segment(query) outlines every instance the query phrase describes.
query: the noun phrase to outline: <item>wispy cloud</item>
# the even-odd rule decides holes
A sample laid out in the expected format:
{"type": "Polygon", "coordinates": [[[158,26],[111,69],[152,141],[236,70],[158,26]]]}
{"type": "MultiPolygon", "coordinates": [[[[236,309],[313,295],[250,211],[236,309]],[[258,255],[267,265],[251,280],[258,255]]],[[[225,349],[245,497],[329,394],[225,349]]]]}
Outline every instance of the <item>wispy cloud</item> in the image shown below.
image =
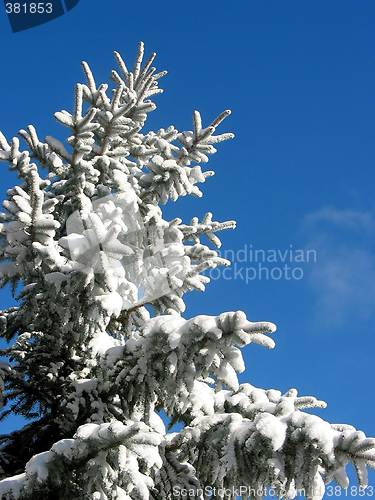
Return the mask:
{"type": "Polygon", "coordinates": [[[329,206],[323,208],[317,212],[306,215],[306,222],[309,224],[314,224],[323,221],[329,222],[337,226],[350,229],[361,230],[365,230],[370,232],[375,231],[375,214],[370,211],[362,211],[347,209],[340,210],[329,206]]]}
{"type": "Polygon", "coordinates": [[[375,318],[375,259],[374,244],[371,240],[370,235],[375,229],[375,214],[370,211],[359,211],[348,209],[340,210],[329,206],[315,213],[308,214],[305,220],[309,235],[309,247],[315,247],[318,257],[316,264],[311,271],[309,279],[316,295],[315,311],[317,323],[330,328],[341,327],[350,320],[351,324],[357,319],[361,321],[375,318]]]}

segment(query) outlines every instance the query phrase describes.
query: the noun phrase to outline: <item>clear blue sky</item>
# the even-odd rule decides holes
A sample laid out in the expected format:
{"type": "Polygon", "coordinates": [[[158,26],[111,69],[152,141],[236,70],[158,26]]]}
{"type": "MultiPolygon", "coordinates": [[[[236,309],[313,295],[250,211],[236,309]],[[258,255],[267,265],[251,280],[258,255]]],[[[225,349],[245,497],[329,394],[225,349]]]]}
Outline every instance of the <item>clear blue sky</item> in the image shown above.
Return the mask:
{"type": "MultiPolygon", "coordinates": [[[[264,388],[275,388],[285,391],[295,386],[301,395],[313,395],[328,402],[328,409],[316,412],[325,420],[350,423],[374,437],[375,286],[374,117],[374,62],[375,4],[373,0],[210,0],[170,1],[82,0],[67,14],[47,24],[13,35],[4,9],[0,7],[1,78],[0,83],[1,105],[0,128],[9,140],[19,130],[33,123],[41,139],[50,134],[64,141],[66,131],[53,120],[53,112],[72,108],[75,82],[84,82],[80,61],[88,61],[98,83],[109,82],[110,70],[116,68],[113,50],[119,51],[130,67],[133,63],[139,41],[143,39],[147,54],[157,51],[156,69],[170,71],[159,83],[165,93],[155,98],[158,107],[146,124],[146,130],[174,125],[179,130],[191,129],[192,110],[199,109],[207,126],[223,109],[232,109],[232,114],[221,126],[221,132],[235,132],[235,139],[218,145],[218,153],[212,157],[207,167],[217,173],[202,186],[203,199],[186,198],[165,207],[166,218],[180,216],[187,222],[212,210],[215,220],[237,220],[237,229],[222,234],[223,250],[233,250],[238,274],[234,280],[234,268],[208,285],[206,293],[186,295],[187,309],[184,317],[241,309],[253,320],[268,320],[277,323],[276,348],[272,351],[249,345],[244,352],[247,369],[240,379],[264,388]],[[277,261],[260,263],[266,269],[259,280],[259,262],[249,262],[249,249],[266,251],[303,250],[316,250],[316,261],[304,262],[277,261]],[[285,266],[302,269],[302,279],[271,279],[271,270],[285,266]],[[245,268],[255,267],[258,276],[246,283],[245,268]],[[247,247],[247,263],[241,252],[247,247]]],[[[2,165],[1,200],[15,180],[2,165]]],[[[9,292],[1,292],[2,308],[10,304],[9,292]]],[[[371,474],[369,483],[375,486],[375,474],[371,474]]]]}

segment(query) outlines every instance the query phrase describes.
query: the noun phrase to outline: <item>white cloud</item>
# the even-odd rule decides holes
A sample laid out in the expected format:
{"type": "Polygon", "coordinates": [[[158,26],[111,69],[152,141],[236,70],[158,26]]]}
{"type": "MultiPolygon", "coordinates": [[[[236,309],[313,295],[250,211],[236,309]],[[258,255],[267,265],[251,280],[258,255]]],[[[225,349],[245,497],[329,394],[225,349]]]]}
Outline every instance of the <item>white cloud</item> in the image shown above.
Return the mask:
{"type": "Polygon", "coordinates": [[[323,316],[325,326],[342,326],[350,318],[352,323],[354,318],[365,321],[375,315],[375,258],[371,253],[365,250],[357,249],[353,251],[344,249],[338,255],[337,250],[325,253],[319,252],[319,262],[314,268],[310,276],[312,285],[317,295],[317,316],[323,316]]]}
{"type": "Polygon", "coordinates": [[[330,328],[341,327],[350,320],[351,325],[356,320],[361,321],[375,319],[375,252],[368,234],[375,230],[375,218],[373,213],[369,211],[357,211],[348,209],[340,210],[328,207],[306,217],[310,237],[309,248],[315,248],[318,258],[309,275],[309,281],[315,292],[316,296],[315,310],[317,324],[330,328]]]}
{"type": "Polygon", "coordinates": [[[333,207],[324,207],[320,211],[306,215],[306,222],[312,224],[318,223],[320,221],[326,221],[338,226],[360,230],[375,231],[375,219],[374,214],[370,211],[362,211],[347,209],[340,210],[333,207]]]}

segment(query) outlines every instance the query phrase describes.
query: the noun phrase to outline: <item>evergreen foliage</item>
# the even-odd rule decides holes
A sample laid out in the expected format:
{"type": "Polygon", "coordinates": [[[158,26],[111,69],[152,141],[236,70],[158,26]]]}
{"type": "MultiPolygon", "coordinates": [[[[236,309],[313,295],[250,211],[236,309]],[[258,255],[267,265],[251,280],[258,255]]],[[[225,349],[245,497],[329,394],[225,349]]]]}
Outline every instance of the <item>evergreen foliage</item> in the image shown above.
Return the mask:
{"type": "Polygon", "coordinates": [[[193,131],[178,132],[173,126],[141,134],[148,114],[156,107],[150,98],[161,92],[157,82],[166,72],[155,73],[153,53],[142,67],[143,46],[141,42],[133,71],[129,71],[119,53],[114,52],[120,72],[112,71],[113,91],[105,83],[98,87],[87,63],[82,66],[88,83],[76,85],[74,112],[56,112],[55,119],[69,129],[68,146],[48,135],[42,143],[32,125],[18,133],[28,148],[22,149],[16,136],[10,143],[0,134],[0,158],[18,173],[21,183],[8,191],[1,216],[1,284],[9,283],[20,305],[1,311],[1,335],[11,345],[0,352],[10,362],[0,361],[0,392],[4,403],[0,419],[14,413],[30,420],[22,429],[0,437],[1,499],[129,499],[136,500],[180,498],[184,493],[195,499],[223,497],[219,489],[226,488],[228,498],[244,497],[261,498],[269,486],[281,497],[293,498],[302,488],[308,498],[321,499],[325,485],[334,479],[343,488],[347,487],[346,464],[354,463],[361,488],[367,485],[367,466],[375,467],[375,441],[348,425],[333,425],[302,410],[326,406],[312,397],[298,397],[295,388],[285,394],[238,383],[237,374],[245,369],[240,349],[252,342],[272,349],[275,325],[268,322],[250,322],[242,311],[184,319],[183,293],[195,289],[202,291],[209,280],[202,271],[230,263],[204,243],[204,236],[217,249],[221,244],[216,232],[236,226],[233,221],[215,222],[209,212],[200,223],[195,216],[189,224],[163,220],[160,205],[188,194],[202,196],[198,185],[214,174],[198,165],[207,162],[217,143],[234,136],[228,133],[216,134],[216,129],[230,111],[225,111],[204,129],[199,112],[193,114],[193,131]],[[183,423],[180,432],[167,432],[159,414],[162,410],[173,424],[183,423]]]}

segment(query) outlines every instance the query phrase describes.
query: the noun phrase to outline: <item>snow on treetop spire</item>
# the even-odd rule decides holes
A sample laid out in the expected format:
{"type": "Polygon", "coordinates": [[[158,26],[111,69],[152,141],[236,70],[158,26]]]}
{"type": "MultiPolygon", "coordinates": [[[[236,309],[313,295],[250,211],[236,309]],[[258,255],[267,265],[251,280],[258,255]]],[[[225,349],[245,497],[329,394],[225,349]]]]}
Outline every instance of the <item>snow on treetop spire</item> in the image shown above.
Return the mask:
{"type": "MultiPolygon", "coordinates": [[[[144,305],[150,304],[156,313],[180,313],[185,309],[181,297],[187,291],[195,288],[202,290],[209,279],[201,274],[208,267],[230,264],[214,252],[194,254],[184,242],[193,239],[197,244],[204,233],[218,247],[221,241],[212,233],[225,228],[234,228],[234,222],[219,223],[205,217],[201,230],[198,223],[188,226],[164,221],[157,205],[190,194],[203,196],[196,183],[202,183],[212,172],[202,172],[200,165],[188,166],[193,162],[208,162],[208,155],[217,151],[211,144],[230,138],[232,134],[213,135],[217,126],[230,113],[226,111],[203,130],[200,114],[194,111],[194,131],[178,132],[173,126],[143,135],[141,130],[149,112],[156,108],[150,97],[162,91],[158,87],[158,80],[165,72],[155,74],[155,67],[150,67],[155,57],[154,52],[142,67],[144,47],[140,42],[133,72],[129,72],[119,53],[115,52],[121,75],[113,70],[111,78],[115,85],[110,98],[107,94],[108,86],[102,83],[98,88],[87,62],[82,63],[88,84],[76,84],[74,112],[63,111],[55,113],[55,119],[71,131],[67,139],[70,151],[58,140],[48,135],[41,143],[33,126],[19,132],[31,151],[19,151],[19,144],[13,140],[12,147],[1,137],[2,159],[9,162],[27,182],[26,197],[33,191],[28,210],[35,212],[34,200],[37,187],[32,188],[32,182],[42,183],[42,179],[31,181],[37,175],[36,166],[28,168],[28,162],[32,159],[48,171],[47,178],[52,181],[43,195],[49,206],[49,234],[44,223],[44,247],[38,246],[34,240],[36,219],[30,224],[19,206],[14,213],[17,219],[25,221],[21,229],[30,234],[34,252],[39,252],[41,260],[38,269],[48,261],[50,265],[41,271],[44,275],[58,272],[84,274],[86,289],[90,288],[110,317],[114,316],[148,315],[144,305]],[[113,309],[106,298],[108,292],[119,306],[113,309]]],[[[20,259],[12,273],[12,281],[17,282],[26,271],[20,259]]],[[[15,198],[7,206],[14,206],[15,198]]],[[[10,279],[6,272],[4,280],[10,279]]]]}

